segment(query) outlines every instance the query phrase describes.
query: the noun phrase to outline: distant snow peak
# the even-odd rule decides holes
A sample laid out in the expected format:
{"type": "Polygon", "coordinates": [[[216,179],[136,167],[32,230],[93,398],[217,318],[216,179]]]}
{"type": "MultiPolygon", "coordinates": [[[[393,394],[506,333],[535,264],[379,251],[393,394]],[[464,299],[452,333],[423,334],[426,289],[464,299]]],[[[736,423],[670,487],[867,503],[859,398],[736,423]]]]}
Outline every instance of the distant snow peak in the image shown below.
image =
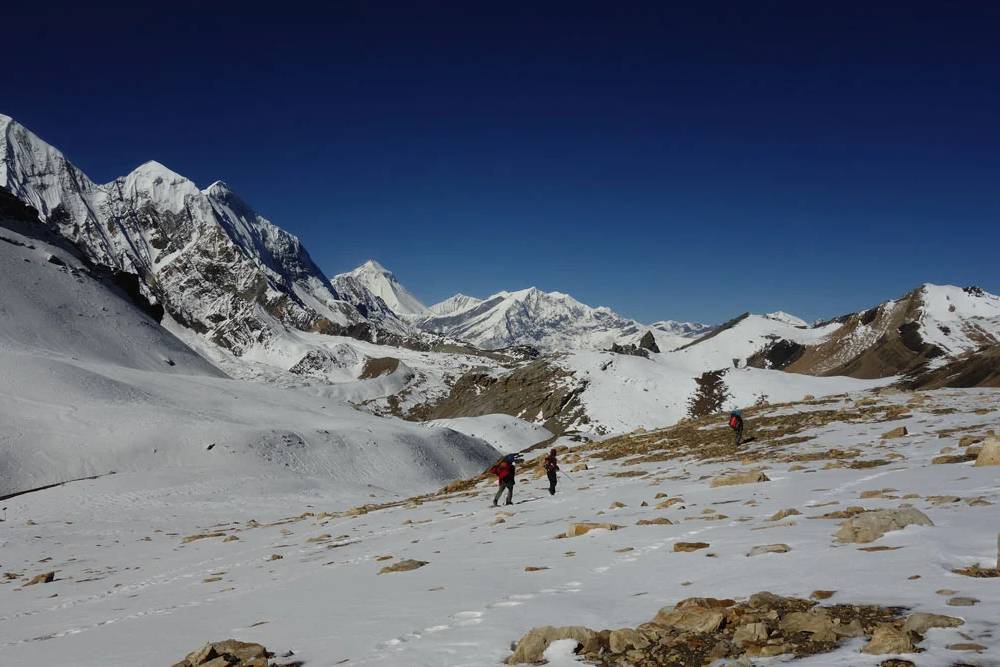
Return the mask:
{"type": "Polygon", "coordinates": [[[769,319],[799,327],[805,327],[809,326],[807,322],[798,317],[780,310],[768,313],[764,317],[769,319]]]}
{"type": "Polygon", "coordinates": [[[394,274],[374,259],[369,259],[364,264],[345,274],[339,274],[333,278],[335,289],[338,282],[350,282],[355,284],[355,288],[362,287],[383,301],[393,313],[401,317],[408,317],[421,316],[428,313],[427,307],[403,285],[399,281],[394,274]]]}
{"type": "Polygon", "coordinates": [[[637,322],[622,317],[605,307],[593,308],[561,292],[545,292],[533,286],[519,291],[500,291],[484,300],[458,295],[432,308],[429,316],[416,324],[422,330],[469,342],[482,348],[495,349],[524,344],[549,350],[584,349],[606,349],[619,340],[636,334],[642,328],[637,322]]]}
{"type": "Polygon", "coordinates": [[[429,312],[435,315],[449,315],[480,304],[484,301],[478,298],[466,295],[461,293],[457,293],[451,297],[433,305],[428,308],[429,312]]]}

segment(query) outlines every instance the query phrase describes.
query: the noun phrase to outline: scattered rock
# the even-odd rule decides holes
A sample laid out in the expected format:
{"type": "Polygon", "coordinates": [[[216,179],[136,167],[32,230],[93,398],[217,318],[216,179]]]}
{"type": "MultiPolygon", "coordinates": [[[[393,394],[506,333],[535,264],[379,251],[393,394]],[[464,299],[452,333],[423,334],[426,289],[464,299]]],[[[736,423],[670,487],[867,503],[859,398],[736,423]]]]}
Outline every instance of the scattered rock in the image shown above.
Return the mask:
{"type": "Polygon", "coordinates": [[[597,633],[584,627],[578,626],[555,627],[550,626],[531,629],[517,644],[513,653],[505,662],[510,665],[527,664],[538,664],[544,662],[543,654],[550,644],[555,641],[567,639],[576,640],[578,644],[576,652],[592,652],[601,645],[597,640],[597,633]]]}
{"type": "Polygon", "coordinates": [[[406,559],[389,566],[384,567],[377,573],[380,574],[409,571],[420,568],[428,564],[428,561],[423,561],[411,559],[406,559]]]}
{"type": "Polygon", "coordinates": [[[957,627],[964,624],[964,620],[957,618],[944,615],[925,613],[913,613],[905,620],[902,630],[910,632],[915,632],[921,635],[925,635],[930,628],[944,628],[957,627]]]}
{"type": "Polygon", "coordinates": [[[224,641],[207,644],[202,648],[187,655],[183,661],[177,663],[172,667],[268,667],[268,658],[274,656],[261,645],[229,639],[224,641]]]}
{"type": "Polygon", "coordinates": [[[49,583],[53,581],[55,576],[55,571],[50,571],[35,576],[29,581],[24,586],[30,586],[43,583],[49,583]]]}
{"type": "Polygon", "coordinates": [[[905,426],[901,426],[887,432],[882,435],[882,439],[893,439],[903,437],[908,435],[908,431],[905,426]]]}
{"type": "Polygon", "coordinates": [[[818,600],[824,600],[828,599],[834,595],[837,591],[829,590],[816,590],[811,593],[810,598],[818,600]]]}
{"type": "Polygon", "coordinates": [[[1000,438],[990,437],[984,441],[975,461],[975,466],[995,466],[1000,465],[1000,438]]]}
{"type": "Polygon", "coordinates": [[[193,542],[198,540],[210,538],[225,537],[227,534],[220,532],[216,532],[212,533],[207,533],[191,535],[183,538],[181,543],[185,544],[193,542]]]}
{"type": "Polygon", "coordinates": [[[790,516],[794,516],[801,515],[801,512],[794,508],[789,508],[780,510],[772,515],[768,520],[771,521],[779,521],[790,516]]]}
{"type": "Polygon", "coordinates": [[[525,572],[534,572],[547,570],[550,568],[546,566],[525,566],[524,569],[525,572]]]}
{"type": "Polygon", "coordinates": [[[771,544],[769,545],[764,545],[754,546],[747,555],[749,557],[771,553],[787,553],[791,548],[786,544],[771,544]]]}
{"type": "Polygon", "coordinates": [[[915,508],[911,507],[902,507],[895,509],[891,509],[867,511],[857,515],[844,522],[834,536],[837,541],[843,543],[869,543],[882,537],[885,533],[902,529],[909,525],[934,526],[927,516],[915,508]]]}
{"type": "Polygon", "coordinates": [[[593,530],[604,530],[613,531],[622,527],[616,524],[608,523],[580,522],[568,524],[570,525],[564,537],[575,537],[583,535],[593,530]]]}
{"type": "Polygon", "coordinates": [[[708,548],[711,544],[702,542],[676,542],[673,546],[673,552],[691,552],[708,548]]]}
{"type": "Polygon", "coordinates": [[[766,476],[762,470],[750,470],[716,477],[711,480],[711,486],[716,487],[757,483],[770,481],[770,479],[766,476]]]}
{"type": "Polygon", "coordinates": [[[908,632],[889,624],[882,624],[876,628],[869,643],[862,649],[862,653],[874,655],[895,654],[910,653],[915,651],[915,647],[908,632]]]}
{"type": "Polygon", "coordinates": [[[961,643],[956,643],[947,645],[946,648],[954,651],[967,651],[982,652],[987,650],[987,647],[980,644],[969,642],[963,642],[961,643]]]}
{"type": "Polygon", "coordinates": [[[671,525],[674,523],[666,517],[658,517],[653,519],[641,519],[635,524],[640,526],[647,525],[671,525]]]}
{"type": "Polygon", "coordinates": [[[973,606],[979,603],[979,599],[968,597],[956,596],[958,597],[953,597],[947,600],[946,604],[950,606],[973,606]]]}

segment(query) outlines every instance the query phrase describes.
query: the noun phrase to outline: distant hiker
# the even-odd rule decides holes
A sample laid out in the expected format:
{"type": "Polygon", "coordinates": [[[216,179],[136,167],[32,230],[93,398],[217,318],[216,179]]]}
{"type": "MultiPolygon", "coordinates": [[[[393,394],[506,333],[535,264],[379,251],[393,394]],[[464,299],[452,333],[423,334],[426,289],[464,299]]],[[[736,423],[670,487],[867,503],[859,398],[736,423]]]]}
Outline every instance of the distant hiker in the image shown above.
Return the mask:
{"type": "Polygon", "coordinates": [[[735,446],[739,446],[742,440],[742,436],[744,423],[741,411],[737,409],[730,412],[729,421],[729,425],[735,434],[735,446]]]}
{"type": "Polygon", "coordinates": [[[507,493],[506,505],[513,505],[512,497],[515,480],[517,456],[512,454],[506,456],[498,463],[491,468],[490,472],[498,477],[498,490],[493,499],[493,505],[497,507],[500,497],[505,489],[507,493]]]}
{"type": "Polygon", "coordinates": [[[544,461],[544,468],[548,478],[550,495],[556,494],[557,474],[559,468],[556,457],[557,453],[556,449],[552,449],[544,461]]]}

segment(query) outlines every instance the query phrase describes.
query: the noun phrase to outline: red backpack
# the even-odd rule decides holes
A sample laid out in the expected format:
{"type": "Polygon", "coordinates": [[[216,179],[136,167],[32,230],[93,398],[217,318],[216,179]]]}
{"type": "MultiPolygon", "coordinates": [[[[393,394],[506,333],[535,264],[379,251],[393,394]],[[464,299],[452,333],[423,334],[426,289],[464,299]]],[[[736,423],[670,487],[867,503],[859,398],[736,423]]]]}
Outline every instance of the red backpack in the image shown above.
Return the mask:
{"type": "Polygon", "coordinates": [[[736,429],[738,425],[738,419],[739,419],[737,415],[731,415],[729,419],[729,426],[734,429],[736,429]]]}

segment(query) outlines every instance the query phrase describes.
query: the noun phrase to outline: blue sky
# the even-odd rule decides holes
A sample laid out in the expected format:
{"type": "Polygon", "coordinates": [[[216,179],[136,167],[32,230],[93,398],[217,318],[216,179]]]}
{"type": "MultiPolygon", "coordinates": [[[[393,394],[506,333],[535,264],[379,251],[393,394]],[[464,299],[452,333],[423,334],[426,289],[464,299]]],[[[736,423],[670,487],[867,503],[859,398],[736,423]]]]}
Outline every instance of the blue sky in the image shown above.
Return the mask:
{"type": "Polygon", "coordinates": [[[667,318],[720,321],[740,312],[785,309],[810,320],[856,310],[902,293],[924,281],[1000,287],[1000,11],[986,3],[652,3],[391,3],[357,1],[317,7],[294,3],[157,3],[156,7],[5,6],[5,70],[0,107],[58,147],[97,181],[106,181],[154,158],[203,185],[222,178],[269,219],[299,235],[321,267],[333,274],[375,257],[429,304],[458,291],[476,295],[531,286],[562,291],[644,321],[667,318]]]}

